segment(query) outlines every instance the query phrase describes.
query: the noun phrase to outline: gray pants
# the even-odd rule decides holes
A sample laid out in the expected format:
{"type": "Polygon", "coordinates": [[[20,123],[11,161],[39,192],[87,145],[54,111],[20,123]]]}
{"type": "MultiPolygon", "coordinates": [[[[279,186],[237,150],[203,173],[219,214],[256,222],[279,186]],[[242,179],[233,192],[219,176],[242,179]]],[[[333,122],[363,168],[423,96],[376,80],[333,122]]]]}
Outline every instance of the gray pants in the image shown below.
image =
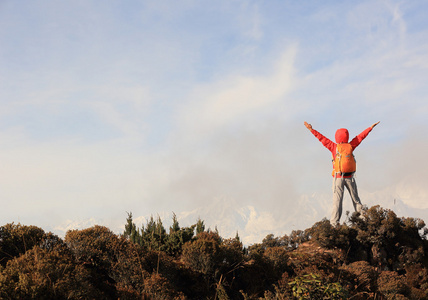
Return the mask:
{"type": "Polygon", "coordinates": [[[353,204],[355,211],[360,212],[362,211],[362,205],[358,195],[357,186],[354,178],[353,177],[349,178],[333,178],[333,208],[330,223],[334,225],[338,224],[342,214],[342,207],[344,192],[344,187],[345,185],[350,194],[353,204]]]}

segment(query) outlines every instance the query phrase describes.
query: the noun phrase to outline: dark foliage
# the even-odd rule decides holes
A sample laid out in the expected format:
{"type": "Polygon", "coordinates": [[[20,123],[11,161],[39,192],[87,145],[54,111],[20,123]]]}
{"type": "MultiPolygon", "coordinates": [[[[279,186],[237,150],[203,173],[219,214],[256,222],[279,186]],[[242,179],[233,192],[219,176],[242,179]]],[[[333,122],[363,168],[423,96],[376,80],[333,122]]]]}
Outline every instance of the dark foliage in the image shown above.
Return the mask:
{"type": "Polygon", "coordinates": [[[7,224],[0,228],[0,299],[349,299],[428,299],[428,251],[427,230],[422,219],[400,218],[392,211],[376,206],[364,211],[361,215],[352,214],[345,224],[334,227],[325,219],[315,223],[310,229],[294,231],[281,237],[267,235],[262,242],[245,248],[238,237],[225,240],[215,231],[206,230],[202,220],[189,227],[181,228],[174,214],[171,226],[166,230],[160,218],[151,218],[146,225],[139,228],[133,223],[132,214],[128,214],[123,235],[116,235],[106,227],[96,226],[82,230],[72,230],[67,233],[64,240],[35,226],[7,224]]]}
{"type": "Polygon", "coordinates": [[[24,253],[40,243],[45,236],[45,233],[42,229],[35,226],[23,226],[25,225],[11,223],[0,227],[0,265],[5,266],[8,261],[24,253]]]}

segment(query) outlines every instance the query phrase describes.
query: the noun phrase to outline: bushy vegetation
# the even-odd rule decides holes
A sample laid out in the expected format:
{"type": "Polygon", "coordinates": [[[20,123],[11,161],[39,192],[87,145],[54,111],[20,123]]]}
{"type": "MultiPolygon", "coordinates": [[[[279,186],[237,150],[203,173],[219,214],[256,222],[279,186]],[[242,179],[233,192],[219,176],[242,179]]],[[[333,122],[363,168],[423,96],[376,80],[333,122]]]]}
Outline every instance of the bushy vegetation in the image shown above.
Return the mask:
{"type": "Polygon", "coordinates": [[[160,218],[150,220],[140,228],[136,227],[130,212],[126,221],[124,233],[120,235],[115,234],[105,227],[96,226],[82,230],[72,230],[62,239],[37,227],[11,223],[0,227],[0,299],[428,299],[428,254],[427,228],[421,219],[397,217],[393,211],[376,206],[364,211],[362,215],[352,214],[344,224],[333,228],[325,218],[308,229],[295,231],[280,237],[270,234],[260,243],[244,247],[238,235],[230,239],[222,238],[217,231],[206,230],[203,220],[189,227],[180,227],[175,215],[168,230],[164,227],[160,218]]]}

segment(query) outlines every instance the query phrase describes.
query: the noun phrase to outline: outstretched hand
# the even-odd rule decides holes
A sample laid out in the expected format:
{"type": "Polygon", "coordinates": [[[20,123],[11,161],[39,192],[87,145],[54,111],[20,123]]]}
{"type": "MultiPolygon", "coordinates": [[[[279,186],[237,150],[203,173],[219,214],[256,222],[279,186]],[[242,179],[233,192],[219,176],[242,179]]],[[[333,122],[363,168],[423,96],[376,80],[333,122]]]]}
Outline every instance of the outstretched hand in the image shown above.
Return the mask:
{"type": "Polygon", "coordinates": [[[312,125],[307,123],[305,120],[304,124],[306,127],[307,128],[310,130],[312,130],[312,125]]]}
{"type": "Polygon", "coordinates": [[[380,123],[380,121],[376,123],[371,126],[371,128],[373,128],[380,123]]]}

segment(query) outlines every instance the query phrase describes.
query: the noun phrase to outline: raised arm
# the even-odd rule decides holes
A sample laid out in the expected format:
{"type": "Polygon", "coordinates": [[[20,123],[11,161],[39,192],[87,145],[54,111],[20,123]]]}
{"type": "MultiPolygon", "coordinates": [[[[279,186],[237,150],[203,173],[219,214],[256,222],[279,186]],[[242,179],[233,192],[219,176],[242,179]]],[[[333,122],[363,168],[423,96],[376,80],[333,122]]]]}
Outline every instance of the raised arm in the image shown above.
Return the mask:
{"type": "Polygon", "coordinates": [[[371,126],[366,129],[358,135],[352,139],[352,140],[350,143],[354,150],[365,138],[366,138],[373,128],[379,124],[380,122],[380,121],[376,123],[375,123],[371,126]]]}
{"type": "Polygon", "coordinates": [[[313,129],[312,125],[307,123],[308,122],[304,122],[304,124],[311,132],[327,149],[331,151],[334,156],[334,153],[336,148],[336,144],[326,137],[314,129],[313,129]]]}

